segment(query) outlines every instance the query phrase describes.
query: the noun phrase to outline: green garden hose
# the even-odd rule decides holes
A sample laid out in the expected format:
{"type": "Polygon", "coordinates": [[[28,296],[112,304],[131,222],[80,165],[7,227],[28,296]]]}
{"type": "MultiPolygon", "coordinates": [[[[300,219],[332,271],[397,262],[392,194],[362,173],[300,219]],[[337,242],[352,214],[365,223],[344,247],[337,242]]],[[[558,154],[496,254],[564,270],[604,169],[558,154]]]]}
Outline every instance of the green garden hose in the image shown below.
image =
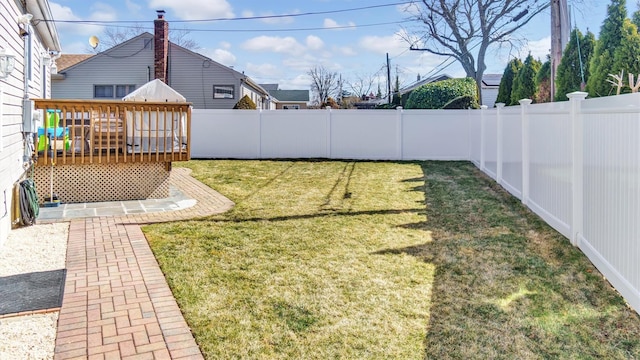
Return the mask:
{"type": "Polygon", "coordinates": [[[38,198],[34,181],[31,179],[27,179],[20,182],[19,192],[20,196],[19,200],[20,208],[20,224],[24,226],[34,225],[39,214],[39,205],[38,198]]]}

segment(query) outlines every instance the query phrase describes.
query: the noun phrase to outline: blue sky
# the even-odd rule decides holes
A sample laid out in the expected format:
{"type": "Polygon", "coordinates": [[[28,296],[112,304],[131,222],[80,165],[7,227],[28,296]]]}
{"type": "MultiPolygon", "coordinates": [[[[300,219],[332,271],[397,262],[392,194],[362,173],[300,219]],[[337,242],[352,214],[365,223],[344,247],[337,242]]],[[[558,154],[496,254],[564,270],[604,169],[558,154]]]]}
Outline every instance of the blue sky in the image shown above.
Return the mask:
{"type": "MultiPolygon", "coordinates": [[[[444,69],[440,65],[447,59],[422,52],[408,51],[408,45],[399,35],[404,29],[415,25],[406,21],[408,14],[398,5],[306,16],[207,22],[180,22],[184,20],[248,17],[343,10],[404,2],[400,0],[307,0],[303,1],[265,0],[114,0],[100,2],[92,2],[84,0],[54,0],[49,2],[55,20],[137,21],[151,32],[157,9],[164,9],[171,29],[193,29],[188,35],[201,46],[196,51],[223,64],[244,72],[259,83],[279,83],[282,89],[308,89],[310,82],[306,74],[312,66],[321,65],[342,75],[346,81],[376,74],[384,93],[386,73],[383,69],[386,62],[386,53],[390,54],[393,77],[398,72],[403,86],[415,81],[418,74],[423,76],[442,72],[454,76],[464,76],[461,67],[455,63],[444,69]],[[369,26],[384,23],[392,24],[369,26]]],[[[529,51],[542,60],[550,50],[549,11],[536,17],[519,35],[527,41],[514,55],[524,58],[529,51]]],[[[88,38],[93,35],[101,37],[105,27],[85,24],[58,23],[57,27],[64,53],[89,53],[88,38]]],[[[597,35],[606,13],[607,0],[576,0],[573,10],[575,22],[583,32],[587,27],[597,35]]],[[[501,73],[511,55],[505,51],[490,50],[487,62],[487,73],[501,73]]],[[[632,1],[628,6],[629,14],[636,9],[632,1]]]]}

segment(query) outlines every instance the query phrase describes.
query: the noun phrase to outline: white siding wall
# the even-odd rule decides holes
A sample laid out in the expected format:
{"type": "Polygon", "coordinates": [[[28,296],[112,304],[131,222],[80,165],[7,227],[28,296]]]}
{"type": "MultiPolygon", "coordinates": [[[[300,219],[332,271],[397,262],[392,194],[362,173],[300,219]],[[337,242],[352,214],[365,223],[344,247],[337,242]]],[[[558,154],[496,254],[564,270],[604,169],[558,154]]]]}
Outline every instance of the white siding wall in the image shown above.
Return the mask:
{"type": "MultiPolygon", "coordinates": [[[[0,172],[0,245],[4,242],[11,228],[11,208],[13,204],[12,193],[14,184],[22,180],[25,175],[25,171],[23,167],[23,155],[24,151],[22,131],[22,102],[25,95],[24,88],[24,73],[25,69],[24,48],[24,40],[18,35],[16,19],[18,15],[24,13],[23,9],[18,8],[15,1],[1,1],[0,6],[0,46],[9,50],[16,55],[16,67],[8,78],[0,80],[0,85],[3,95],[0,104],[1,123],[0,172]]],[[[41,98],[43,94],[42,81],[43,77],[47,77],[48,73],[42,74],[43,65],[41,55],[45,51],[39,39],[36,31],[32,29],[33,45],[33,75],[32,80],[29,84],[27,96],[31,98],[41,98]]]]}

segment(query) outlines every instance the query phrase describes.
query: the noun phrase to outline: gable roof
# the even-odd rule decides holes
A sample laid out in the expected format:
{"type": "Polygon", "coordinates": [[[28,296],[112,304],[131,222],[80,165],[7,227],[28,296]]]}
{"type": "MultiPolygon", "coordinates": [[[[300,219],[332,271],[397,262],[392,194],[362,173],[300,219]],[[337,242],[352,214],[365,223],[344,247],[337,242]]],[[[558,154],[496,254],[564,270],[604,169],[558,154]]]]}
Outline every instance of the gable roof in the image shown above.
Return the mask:
{"type": "Polygon", "coordinates": [[[266,90],[270,92],[276,90],[278,90],[279,84],[275,83],[277,84],[258,84],[266,90]]]}
{"type": "Polygon", "coordinates": [[[64,70],[74,65],[94,56],[94,54],[63,54],[56,60],[56,64],[59,72],[64,70]]]}
{"type": "Polygon", "coordinates": [[[269,94],[276,99],[281,102],[305,102],[305,103],[309,101],[309,90],[269,90],[269,94]]]}
{"type": "MultiPolygon", "coordinates": [[[[64,68],[62,68],[58,62],[58,72],[61,73],[69,70],[77,66],[96,58],[103,56],[108,56],[107,54],[131,42],[138,41],[142,38],[153,39],[154,35],[148,32],[144,32],[136,36],[99,53],[94,55],[90,54],[83,54],[67,55],[71,57],[68,61],[80,60],[72,63],[64,68]]],[[[256,83],[246,75],[232,68],[219,63],[206,56],[188,49],[177,44],[169,42],[169,46],[177,48],[180,50],[204,60],[208,61],[226,69],[228,71],[232,72],[236,78],[243,80],[246,84],[266,96],[269,94],[266,90],[256,83]]],[[[144,47],[148,46],[146,41],[144,47]]]]}

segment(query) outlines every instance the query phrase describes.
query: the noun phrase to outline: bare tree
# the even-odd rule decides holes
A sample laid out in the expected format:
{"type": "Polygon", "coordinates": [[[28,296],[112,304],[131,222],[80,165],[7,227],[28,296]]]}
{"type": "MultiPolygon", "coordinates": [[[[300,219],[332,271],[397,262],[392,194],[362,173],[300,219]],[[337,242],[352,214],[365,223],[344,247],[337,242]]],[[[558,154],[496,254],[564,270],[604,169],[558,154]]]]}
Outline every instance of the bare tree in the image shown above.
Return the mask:
{"type": "Polygon", "coordinates": [[[375,75],[371,74],[368,75],[356,74],[353,80],[348,83],[348,86],[354,96],[355,95],[361,97],[364,95],[368,95],[371,91],[373,87],[374,83],[376,79],[375,75]]]}
{"type": "MultiPolygon", "coordinates": [[[[100,44],[95,49],[91,49],[91,51],[100,52],[122,43],[145,32],[153,32],[153,30],[146,27],[141,23],[136,23],[131,26],[121,27],[106,27],[103,33],[100,37],[100,44]]],[[[188,37],[190,31],[184,28],[170,29],[169,34],[169,40],[173,43],[190,50],[197,50],[199,47],[198,43],[188,37]]]]}
{"type": "Polygon", "coordinates": [[[315,96],[318,106],[327,103],[328,99],[336,94],[339,90],[341,86],[337,73],[330,71],[321,65],[317,65],[309,70],[307,73],[312,80],[311,89],[315,96]]]}
{"type": "Polygon", "coordinates": [[[419,38],[425,39],[422,44],[415,44],[415,37],[406,40],[410,42],[411,49],[426,51],[436,55],[449,56],[458,61],[462,66],[467,76],[475,79],[481,103],[481,84],[483,75],[486,68],[485,61],[487,49],[492,45],[511,42],[516,31],[521,28],[550,5],[550,1],[524,0],[422,0],[414,2],[405,9],[410,14],[410,19],[420,23],[423,30],[417,34],[419,38]]]}

